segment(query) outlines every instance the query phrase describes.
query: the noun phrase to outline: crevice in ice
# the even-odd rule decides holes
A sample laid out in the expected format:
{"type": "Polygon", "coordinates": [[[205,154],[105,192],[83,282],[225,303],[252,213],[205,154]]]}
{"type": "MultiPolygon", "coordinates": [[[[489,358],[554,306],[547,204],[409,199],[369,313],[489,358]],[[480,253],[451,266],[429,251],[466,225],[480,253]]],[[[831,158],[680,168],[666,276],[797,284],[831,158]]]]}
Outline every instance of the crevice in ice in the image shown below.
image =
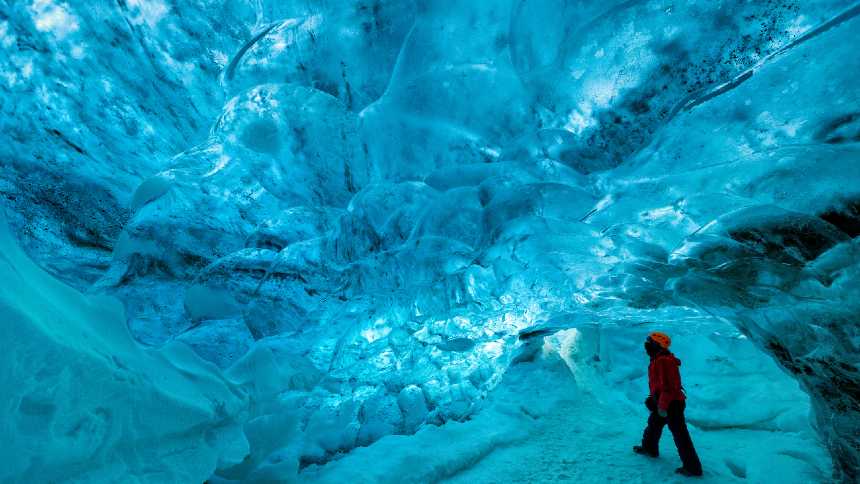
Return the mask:
{"type": "Polygon", "coordinates": [[[848,200],[844,202],[838,202],[836,206],[827,210],[819,215],[822,219],[836,227],[850,237],[853,238],[860,236],[860,199],[848,200]]]}
{"type": "Polygon", "coordinates": [[[234,56],[224,72],[224,76],[228,81],[233,79],[236,68],[239,62],[248,50],[261,39],[267,35],[274,28],[286,25],[291,21],[289,20],[281,24],[276,23],[265,28],[239,49],[234,56]]]}

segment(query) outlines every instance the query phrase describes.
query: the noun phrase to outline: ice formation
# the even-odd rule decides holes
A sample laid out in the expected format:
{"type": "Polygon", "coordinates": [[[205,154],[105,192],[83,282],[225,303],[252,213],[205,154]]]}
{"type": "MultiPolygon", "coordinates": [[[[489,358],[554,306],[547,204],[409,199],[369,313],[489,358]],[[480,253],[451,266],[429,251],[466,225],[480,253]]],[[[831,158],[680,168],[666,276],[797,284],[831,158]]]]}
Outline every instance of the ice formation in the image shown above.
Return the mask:
{"type": "Polygon", "coordinates": [[[649,330],[662,329],[673,336],[690,398],[688,417],[710,482],[856,482],[860,477],[860,194],[860,5],[847,0],[685,2],[554,0],[128,0],[113,2],[30,0],[0,4],[0,161],[0,278],[0,369],[0,482],[426,482],[655,481],[672,472],[671,463],[644,462],[628,452],[644,425],[645,357],[640,344],[649,330]]]}

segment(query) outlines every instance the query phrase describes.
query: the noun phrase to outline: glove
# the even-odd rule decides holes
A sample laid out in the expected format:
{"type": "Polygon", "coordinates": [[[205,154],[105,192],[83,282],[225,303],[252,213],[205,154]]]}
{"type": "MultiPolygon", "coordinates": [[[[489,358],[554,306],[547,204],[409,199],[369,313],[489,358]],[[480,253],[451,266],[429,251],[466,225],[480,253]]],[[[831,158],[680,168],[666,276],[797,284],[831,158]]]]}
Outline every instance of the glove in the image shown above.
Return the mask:
{"type": "Polygon", "coordinates": [[[659,409],[658,412],[659,416],[663,418],[666,418],[667,416],[667,410],[661,409],[659,409]]]}
{"type": "Polygon", "coordinates": [[[653,412],[657,410],[657,406],[655,400],[652,396],[650,396],[646,398],[645,402],[644,402],[646,407],[649,411],[653,412]]]}

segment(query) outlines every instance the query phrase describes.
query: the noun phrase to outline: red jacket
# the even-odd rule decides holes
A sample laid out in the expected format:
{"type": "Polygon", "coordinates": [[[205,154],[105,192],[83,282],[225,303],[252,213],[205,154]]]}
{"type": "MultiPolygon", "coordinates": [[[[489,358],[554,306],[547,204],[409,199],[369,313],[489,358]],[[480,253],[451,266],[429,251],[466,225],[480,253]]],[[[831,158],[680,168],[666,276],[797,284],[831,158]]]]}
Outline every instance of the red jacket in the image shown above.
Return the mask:
{"type": "Polygon", "coordinates": [[[685,401],[685,395],[683,391],[679,369],[682,362],[669,352],[665,352],[658,355],[652,359],[648,369],[649,384],[650,394],[655,400],[659,409],[667,410],[670,403],[675,400],[685,401]]]}

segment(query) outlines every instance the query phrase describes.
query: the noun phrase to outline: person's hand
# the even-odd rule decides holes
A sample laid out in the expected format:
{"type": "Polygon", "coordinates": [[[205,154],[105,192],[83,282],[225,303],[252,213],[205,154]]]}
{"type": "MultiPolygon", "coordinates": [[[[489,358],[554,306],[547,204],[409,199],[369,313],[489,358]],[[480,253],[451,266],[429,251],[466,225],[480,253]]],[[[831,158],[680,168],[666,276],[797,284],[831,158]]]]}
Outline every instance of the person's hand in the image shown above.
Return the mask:
{"type": "Polygon", "coordinates": [[[665,418],[667,417],[667,410],[661,408],[661,409],[658,410],[658,415],[659,413],[660,417],[665,418]]]}
{"type": "Polygon", "coordinates": [[[655,399],[651,396],[649,395],[645,400],[645,405],[648,410],[652,412],[655,411],[657,407],[655,399]]]}

